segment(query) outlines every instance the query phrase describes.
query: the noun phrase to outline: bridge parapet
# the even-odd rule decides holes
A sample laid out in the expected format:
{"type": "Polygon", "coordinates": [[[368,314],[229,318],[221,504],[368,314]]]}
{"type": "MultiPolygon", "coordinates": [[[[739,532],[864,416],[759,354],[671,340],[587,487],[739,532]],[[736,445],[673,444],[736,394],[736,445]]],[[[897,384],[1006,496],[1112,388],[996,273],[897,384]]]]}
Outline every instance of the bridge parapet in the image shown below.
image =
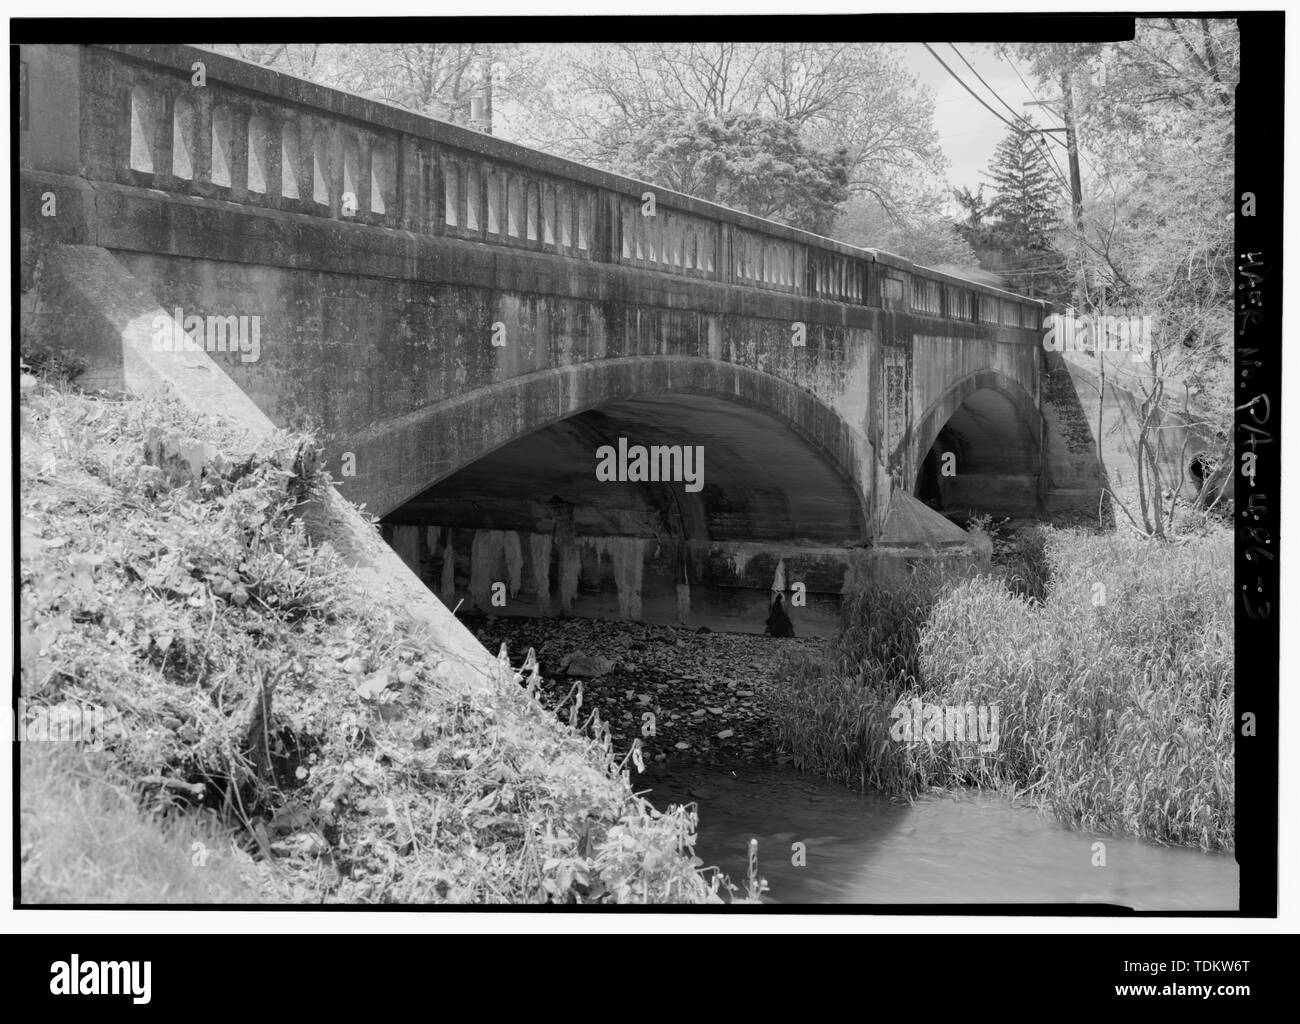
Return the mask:
{"type": "Polygon", "coordinates": [[[1043,304],[973,282],[921,270],[931,284],[913,290],[911,263],[509,142],[472,130],[187,45],[108,44],[82,48],[82,172],[85,177],[324,218],[458,238],[577,259],[620,263],[657,272],[868,307],[910,309],[945,318],[1000,323],[999,302],[1020,308],[1038,329],[1043,304]],[[644,193],[654,193],[654,216],[646,216],[644,193]],[[889,265],[883,297],[878,270],[889,265]]]}
{"type": "Polygon", "coordinates": [[[84,48],[82,162],[87,177],[319,217],[448,236],[579,259],[623,262],[649,270],[842,301],[869,302],[868,252],[649,184],[602,171],[428,117],[188,46],[119,44],[84,48]],[[654,214],[647,216],[642,196],[654,193],[654,214]]]}

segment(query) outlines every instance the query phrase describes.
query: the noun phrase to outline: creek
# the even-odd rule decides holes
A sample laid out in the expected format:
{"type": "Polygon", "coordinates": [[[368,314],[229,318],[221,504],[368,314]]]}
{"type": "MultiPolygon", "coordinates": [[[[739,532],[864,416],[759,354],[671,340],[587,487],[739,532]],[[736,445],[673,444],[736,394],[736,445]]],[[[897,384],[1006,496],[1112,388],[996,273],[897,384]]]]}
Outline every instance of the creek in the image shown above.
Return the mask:
{"type": "Polygon", "coordinates": [[[779,903],[915,904],[1098,903],[1151,911],[1238,909],[1238,867],[1233,856],[1072,830],[1045,813],[995,794],[960,790],[925,795],[909,805],[872,792],[860,793],[792,768],[777,754],[768,699],[781,684],[781,656],[815,649],[822,641],[804,638],[780,639],[737,633],[704,633],[647,624],[579,619],[497,619],[473,621],[478,637],[495,652],[503,641],[517,666],[528,648],[535,646],[552,700],[571,693],[577,680],[562,674],[567,656],[577,652],[607,656],[616,667],[599,678],[581,679],[584,715],[595,709],[612,726],[615,751],[627,751],[635,738],[643,749],[646,772],[634,775],[634,786],[662,809],[670,803],[697,803],[701,819],[696,854],[744,886],[750,838],[759,840],[759,872],[770,884],[765,899],[779,903]],[[1094,842],[1105,843],[1105,866],[1095,865],[1094,842]],[[804,843],[805,865],[793,865],[795,843],[804,843]],[[652,738],[643,730],[648,714],[657,724],[652,738]]]}
{"type": "Polygon", "coordinates": [[[770,884],[764,902],[819,904],[932,904],[1075,903],[1107,904],[1147,911],[1235,910],[1238,906],[1238,867],[1232,855],[1150,844],[1136,839],[1074,831],[1040,812],[996,795],[963,791],[923,796],[910,805],[869,792],[861,794],[782,766],[754,766],[707,771],[652,767],[636,781],[656,806],[695,801],[701,814],[696,854],[743,887],[750,839],[757,838],[759,875],[770,884]],[[1094,842],[1105,843],[1105,866],[1095,866],[1094,842]],[[804,865],[796,866],[795,843],[804,843],[804,865]]]}

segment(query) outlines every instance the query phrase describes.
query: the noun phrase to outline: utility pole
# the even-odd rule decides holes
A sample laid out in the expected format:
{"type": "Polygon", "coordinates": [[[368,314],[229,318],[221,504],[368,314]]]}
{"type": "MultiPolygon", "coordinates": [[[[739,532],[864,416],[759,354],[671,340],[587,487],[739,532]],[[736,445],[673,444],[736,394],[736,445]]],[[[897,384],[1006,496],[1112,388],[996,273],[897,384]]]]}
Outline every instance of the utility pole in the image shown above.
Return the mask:
{"type": "Polygon", "coordinates": [[[469,98],[469,123],[475,129],[489,135],[493,133],[493,54],[490,47],[481,62],[481,85],[469,98]]]}
{"type": "Polygon", "coordinates": [[[1068,69],[1062,71],[1061,83],[1064,112],[1062,119],[1066,127],[1066,134],[1073,208],[1073,214],[1076,230],[1082,232],[1083,228],[1082,216],[1083,212],[1080,168],[1076,134],[1074,126],[1072,83],[1068,69]]]}
{"type": "Polygon", "coordinates": [[[1042,101],[1026,102],[1024,106],[1043,106],[1053,110],[1066,126],[1060,129],[1033,129],[1041,133],[1060,132],[1065,133],[1068,155],[1073,222],[1077,231],[1083,232],[1083,205],[1079,156],[1073,113],[1073,94],[1069,70],[1063,70],[1061,76],[1062,98],[1058,101],[1042,101]],[[1058,102],[1063,109],[1060,113],[1053,109],[1058,102]]]}
{"type": "MultiPolygon", "coordinates": [[[[1061,132],[1065,133],[1069,165],[1072,217],[1076,234],[1081,240],[1084,233],[1082,188],[1078,147],[1074,113],[1072,81],[1070,67],[1064,66],[1060,72],[1061,95],[1059,103],[1063,109],[1059,112],[1054,111],[1065,127],[1061,129],[1039,129],[1043,132],[1061,132]]],[[[1088,293],[1086,271],[1080,262],[1077,267],[1075,302],[1084,302],[1088,293]]],[[[1051,102],[1039,101],[1024,105],[1054,108],[1051,102]]],[[[1097,358],[1101,360],[1101,349],[1097,350],[1097,358]]]]}

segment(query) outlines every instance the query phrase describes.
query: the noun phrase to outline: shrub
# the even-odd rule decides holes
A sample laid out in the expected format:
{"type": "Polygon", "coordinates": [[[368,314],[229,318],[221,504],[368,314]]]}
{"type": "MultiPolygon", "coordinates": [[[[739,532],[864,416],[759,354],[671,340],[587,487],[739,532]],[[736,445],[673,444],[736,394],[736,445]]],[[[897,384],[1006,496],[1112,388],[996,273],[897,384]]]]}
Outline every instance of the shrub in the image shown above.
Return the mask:
{"type": "Polygon", "coordinates": [[[979,702],[1002,706],[1001,752],[985,764],[983,782],[1006,781],[1033,792],[1063,820],[1089,830],[1125,832],[1153,840],[1212,848],[1231,848],[1233,832],[1233,756],[1231,542],[1225,531],[1177,544],[1154,543],[1130,536],[1062,532],[1052,535],[1046,549],[1053,582],[1048,603],[1037,607],[982,580],[960,587],[936,605],[921,642],[922,673],[946,703],[979,702]]]}
{"type": "Polygon", "coordinates": [[[782,662],[783,685],[775,706],[777,740],[781,749],[792,756],[795,766],[862,789],[869,784],[892,795],[908,795],[930,784],[936,766],[930,751],[890,740],[891,711],[897,702],[925,694],[920,680],[919,641],[934,603],[951,584],[975,571],[971,566],[922,561],[914,566],[895,566],[865,582],[843,597],[840,632],[823,652],[786,652],[782,662]]]}
{"type": "Polygon", "coordinates": [[[1023,540],[1023,574],[1004,580],[987,573],[943,583],[948,592],[936,596],[933,581],[912,576],[901,596],[893,584],[873,585],[847,603],[845,629],[826,658],[790,662],[790,690],[781,711],[780,740],[799,765],[842,781],[873,784],[894,795],[911,795],[929,786],[971,783],[1031,795],[1072,826],[1206,848],[1231,848],[1233,840],[1233,680],[1230,535],[1220,530],[1170,545],[1126,536],[1043,530],[1023,540]],[[915,698],[941,705],[997,705],[1001,715],[998,750],[974,758],[956,743],[894,742],[888,734],[894,704],[915,698]],[[855,676],[851,659],[862,658],[855,676]]]}

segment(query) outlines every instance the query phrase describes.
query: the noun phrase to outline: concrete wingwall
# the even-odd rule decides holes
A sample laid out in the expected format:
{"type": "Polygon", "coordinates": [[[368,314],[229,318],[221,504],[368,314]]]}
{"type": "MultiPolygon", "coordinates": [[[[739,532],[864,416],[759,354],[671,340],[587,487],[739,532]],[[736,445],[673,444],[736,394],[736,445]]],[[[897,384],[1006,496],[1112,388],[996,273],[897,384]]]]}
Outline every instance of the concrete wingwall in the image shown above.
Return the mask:
{"type": "MultiPolygon", "coordinates": [[[[118,353],[116,388],[137,395],[168,394],[201,414],[221,418],[246,432],[251,442],[271,434],[278,428],[204,351],[159,352],[152,343],[157,323],[169,315],[119,261],[101,247],[58,245],[26,250],[25,257],[37,266],[36,280],[24,295],[21,322],[23,336],[34,344],[76,349],[91,354],[118,353]]],[[[412,573],[371,524],[331,487],[299,511],[314,541],[331,545],[353,569],[362,601],[385,598],[394,602],[446,657],[445,672],[467,686],[489,686],[498,673],[497,663],[476,639],[412,573]]]]}
{"type": "Polygon", "coordinates": [[[1096,394],[1089,391],[1084,380],[1075,376],[1061,352],[1045,351],[1040,408],[1044,417],[1046,445],[1044,455],[1044,511],[1051,513],[1069,511],[1098,514],[1101,508],[1100,500],[1104,484],[1096,435],[1096,394]]]}
{"type": "MultiPolygon", "coordinates": [[[[1129,497],[1137,493],[1136,442],[1140,425],[1145,366],[1125,352],[1101,352],[1099,361],[1095,353],[1068,351],[1058,355],[1060,372],[1067,374],[1087,413],[1087,429],[1092,443],[1090,455],[1095,461],[1098,450],[1104,462],[1107,482],[1118,494],[1129,497]]],[[[1197,476],[1197,460],[1203,456],[1218,461],[1228,449],[1228,437],[1217,435],[1209,417],[1198,416],[1194,408],[1179,412],[1175,399],[1166,399],[1164,414],[1156,419],[1153,431],[1156,457],[1166,490],[1178,488],[1180,497],[1190,502],[1198,497],[1204,480],[1197,476]]],[[[1208,482],[1211,497],[1221,491],[1230,500],[1234,493],[1232,473],[1221,468],[1208,482]]],[[[1177,381],[1166,381],[1166,391],[1178,387],[1177,381]]]]}

